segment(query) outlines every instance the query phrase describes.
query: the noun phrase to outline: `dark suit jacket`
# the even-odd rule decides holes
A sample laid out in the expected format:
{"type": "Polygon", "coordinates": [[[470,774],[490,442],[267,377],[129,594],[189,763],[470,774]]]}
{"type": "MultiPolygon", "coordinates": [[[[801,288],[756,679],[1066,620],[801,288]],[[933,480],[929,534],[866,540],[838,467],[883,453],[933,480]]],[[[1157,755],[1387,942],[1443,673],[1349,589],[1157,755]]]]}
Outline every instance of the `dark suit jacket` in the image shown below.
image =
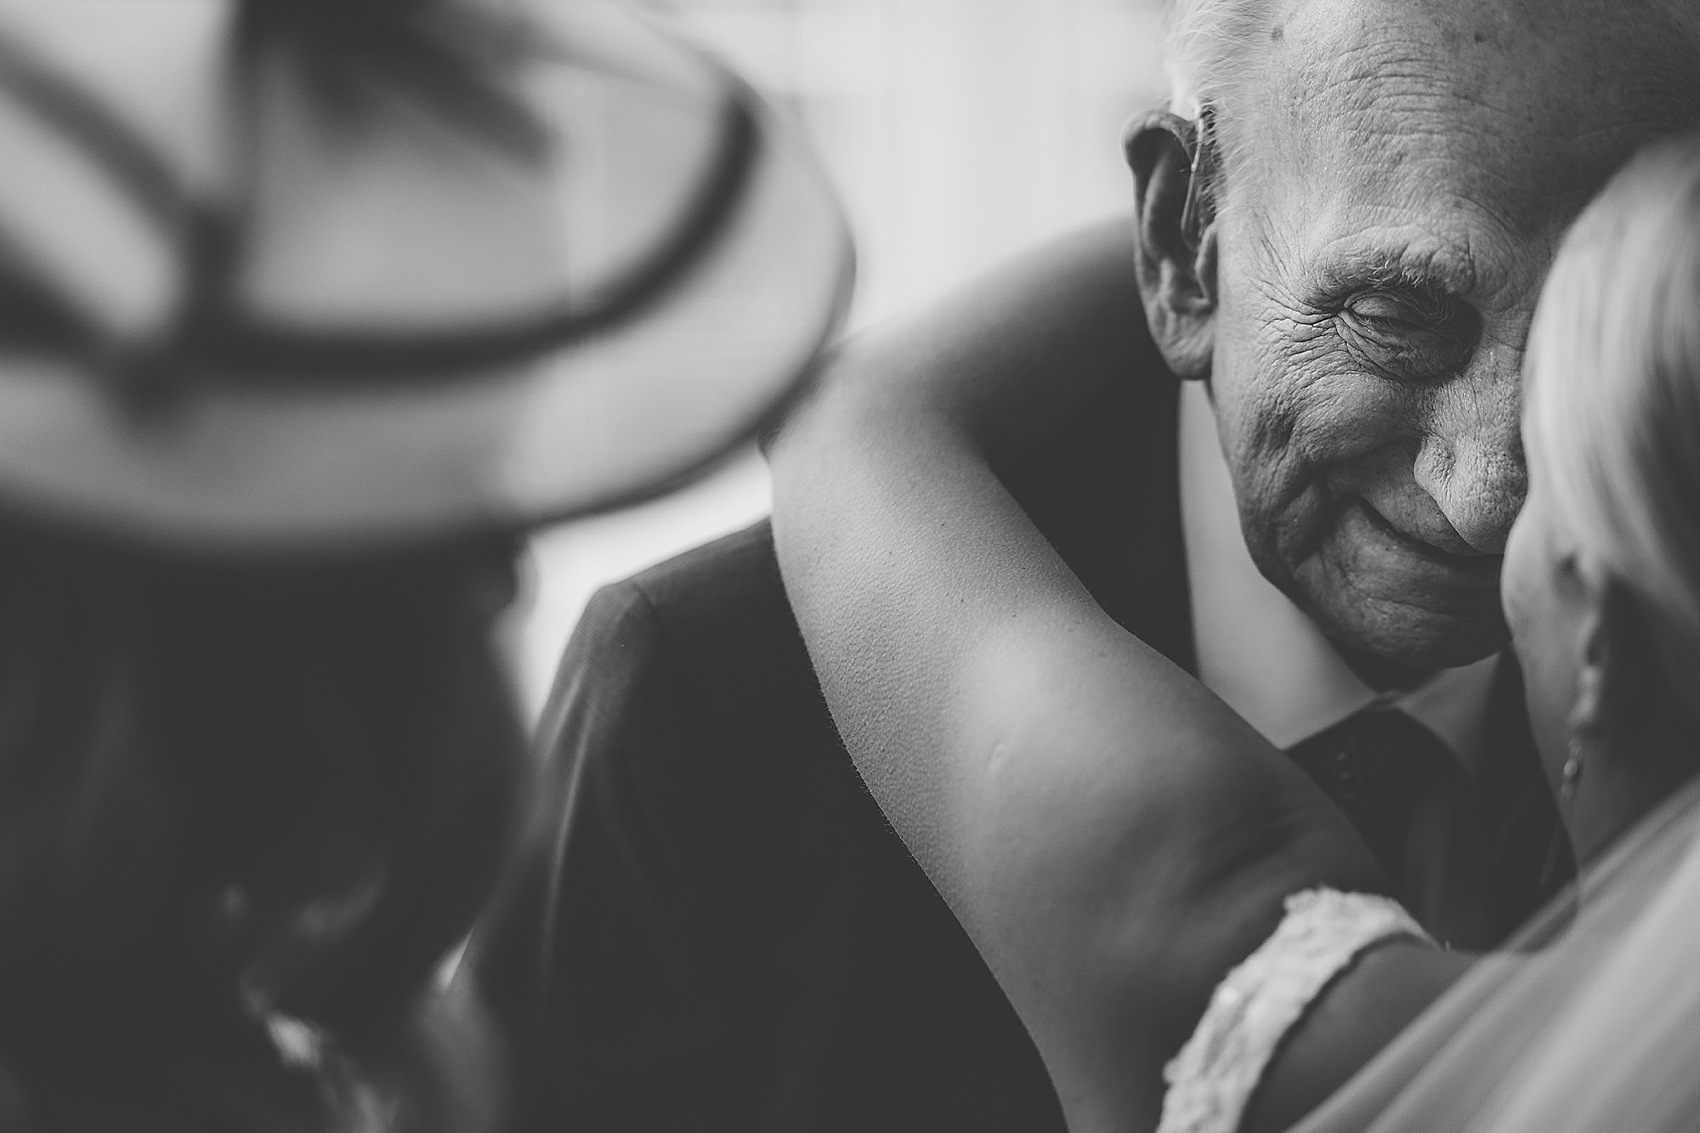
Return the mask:
{"type": "MultiPolygon", "coordinates": [[[[1063,1121],[1045,1071],[1025,1031],[971,944],[863,788],[832,726],[782,589],[765,522],[605,589],[594,598],[566,651],[540,732],[552,817],[523,878],[475,946],[469,966],[513,1043],[519,1128],[600,1131],[726,1129],[758,1131],[902,1130],[1061,1131],[1063,1121]]],[[[1189,669],[1193,653],[1176,481],[1176,388],[1134,311],[1113,346],[1128,377],[1049,451],[1034,452],[1008,479],[1103,606],[1127,628],[1189,669]]],[[[1495,727],[1504,779],[1483,785],[1498,840],[1488,869],[1505,893],[1506,929],[1531,908],[1554,821],[1523,721],[1514,672],[1496,697],[1495,727]]]]}

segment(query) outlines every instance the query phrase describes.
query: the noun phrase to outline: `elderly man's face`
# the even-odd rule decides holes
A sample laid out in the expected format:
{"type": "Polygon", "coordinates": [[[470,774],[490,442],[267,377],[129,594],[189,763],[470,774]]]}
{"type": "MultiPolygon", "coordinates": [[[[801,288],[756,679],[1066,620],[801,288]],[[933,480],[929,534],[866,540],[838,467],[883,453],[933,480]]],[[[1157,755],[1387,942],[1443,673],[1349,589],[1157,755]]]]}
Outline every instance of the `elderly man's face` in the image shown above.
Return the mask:
{"type": "Polygon", "coordinates": [[[1613,21],[1606,6],[1579,2],[1311,0],[1287,5],[1265,48],[1270,71],[1221,114],[1230,156],[1217,223],[1208,370],[1248,545],[1260,568],[1350,650],[1418,669],[1465,663],[1504,644],[1498,587],[1501,554],[1526,485],[1519,439],[1519,366],[1539,285],[1564,227],[1596,186],[1641,141],[1679,126],[1693,100],[1684,85],[1700,84],[1700,64],[1673,58],[1672,36],[1613,21]]]}

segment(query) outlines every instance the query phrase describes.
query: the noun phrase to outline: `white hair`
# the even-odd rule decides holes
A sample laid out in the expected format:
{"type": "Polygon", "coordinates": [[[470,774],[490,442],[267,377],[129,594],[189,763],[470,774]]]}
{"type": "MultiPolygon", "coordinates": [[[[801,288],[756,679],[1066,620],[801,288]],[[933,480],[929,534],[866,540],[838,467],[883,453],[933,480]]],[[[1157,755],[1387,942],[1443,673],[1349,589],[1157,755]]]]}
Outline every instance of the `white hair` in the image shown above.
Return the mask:
{"type": "Polygon", "coordinates": [[[1170,110],[1186,119],[1196,121],[1205,105],[1222,103],[1228,83],[1241,84],[1263,45],[1275,0],[1172,0],[1164,62],[1170,86],[1170,110]]]}
{"type": "Polygon", "coordinates": [[[1528,367],[1526,433],[1563,524],[1580,547],[1626,587],[1645,617],[1673,691],[1694,717],[1700,720],[1700,135],[1654,145],[1626,166],[1580,217],[1562,243],[1531,328],[1528,367]]]}
{"type": "MultiPolygon", "coordinates": [[[[1246,131],[1237,128],[1239,94],[1260,77],[1269,54],[1269,32],[1279,0],[1171,0],[1165,52],[1165,68],[1170,88],[1169,109],[1193,124],[1201,123],[1206,106],[1215,109],[1213,136],[1217,174],[1229,167],[1242,177],[1253,162],[1261,159],[1256,147],[1250,145],[1246,131]]],[[[1225,183],[1212,179],[1209,192],[1217,212],[1231,206],[1225,183]]]]}

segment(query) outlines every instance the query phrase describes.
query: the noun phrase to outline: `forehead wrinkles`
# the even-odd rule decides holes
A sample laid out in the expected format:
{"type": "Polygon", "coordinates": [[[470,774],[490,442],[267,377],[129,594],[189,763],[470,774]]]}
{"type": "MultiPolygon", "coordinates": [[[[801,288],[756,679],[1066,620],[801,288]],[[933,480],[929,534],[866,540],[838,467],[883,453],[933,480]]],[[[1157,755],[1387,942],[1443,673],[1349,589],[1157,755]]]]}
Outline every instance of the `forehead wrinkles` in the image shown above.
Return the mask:
{"type": "Polygon", "coordinates": [[[1543,237],[1568,220],[1638,143],[1700,122],[1700,56],[1690,39],[1649,6],[1625,3],[1615,18],[1578,15],[1589,5],[1545,0],[1549,7],[1520,14],[1518,2],[1486,0],[1461,5],[1363,0],[1316,0],[1289,5],[1271,32],[1269,67],[1261,69],[1263,96],[1242,101],[1248,143],[1260,149],[1261,178],[1303,216],[1316,217],[1334,203],[1462,228],[1466,238],[1485,221],[1519,241],[1543,237]]]}

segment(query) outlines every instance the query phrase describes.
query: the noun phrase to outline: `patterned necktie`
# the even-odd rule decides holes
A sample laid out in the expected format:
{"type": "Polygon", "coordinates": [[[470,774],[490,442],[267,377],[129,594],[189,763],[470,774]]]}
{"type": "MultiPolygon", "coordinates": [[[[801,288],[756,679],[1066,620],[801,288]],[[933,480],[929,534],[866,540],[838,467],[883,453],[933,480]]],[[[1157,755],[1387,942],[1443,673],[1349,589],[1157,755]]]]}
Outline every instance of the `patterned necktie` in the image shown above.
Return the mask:
{"type": "Polygon", "coordinates": [[[1412,821],[1419,805],[1437,791],[1454,789],[1463,773],[1443,742],[1425,727],[1397,709],[1371,707],[1289,748],[1288,755],[1317,783],[1363,837],[1397,891],[1405,889],[1406,852],[1412,821]]]}

